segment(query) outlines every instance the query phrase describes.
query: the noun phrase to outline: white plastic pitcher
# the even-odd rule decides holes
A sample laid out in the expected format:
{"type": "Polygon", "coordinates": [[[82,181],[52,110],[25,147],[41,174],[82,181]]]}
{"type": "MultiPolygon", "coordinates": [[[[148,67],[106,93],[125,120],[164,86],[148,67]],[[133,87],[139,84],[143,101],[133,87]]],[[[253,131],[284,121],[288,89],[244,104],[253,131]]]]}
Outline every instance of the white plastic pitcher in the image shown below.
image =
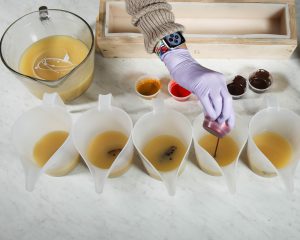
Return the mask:
{"type": "Polygon", "coordinates": [[[147,171],[151,177],[158,179],[163,181],[170,195],[175,195],[176,191],[176,183],[178,175],[183,169],[188,153],[192,140],[192,127],[190,121],[182,114],[176,111],[165,108],[163,100],[159,99],[153,100],[154,106],[153,111],[142,116],[136,123],[134,127],[132,135],[134,144],[143,163],[147,171]],[[161,135],[170,135],[178,138],[182,141],[186,148],[186,152],[182,161],[178,168],[174,170],[165,172],[157,170],[151,163],[143,154],[142,151],[145,145],[151,140],[155,137],[161,135]]]}
{"type": "Polygon", "coordinates": [[[25,186],[26,190],[31,191],[33,190],[36,182],[41,173],[45,172],[46,173],[53,176],[60,176],[65,175],[73,169],[77,164],[80,158],[78,153],[72,142],[71,132],[72,120],[70,115],[67,111],[63,102],[57,93],[48,94],[44,93],[42,105],[34,108],[21,115],[12,128],[12,139],[13,143],[16,148],[21,160],[25,173],[25,186]],[[69,132],[69,136],[63,144],[46,163],[41,169],[34,160],[33,151],[35,145],[43,136],[52,131],[64,131],[69,132]]]}
{"type": "Polygon", "coordinates": [[[80,116],[74,125],[73,130],[73,139],[75,145],[88,167],[94,179],[96,192],[101,194],[106,180],[108,176],[114,177],[115,176],[120,176],[128,170],[131,164],[133,157],[133,145],[131,137],[131,133],[133,125],[131,119],[127,113],[119,108],[111,106],[111,102],[112,95],[99,95],[98,107],[91,109],[80,116]],[[87,156],[87,152],[88,146],[91,140],[98,135],[107,131],[120,131],[128,137],[128,141],[109,169],[103,169],[98,167],[91,163],[87,156]]]}
{"type": "Polygon", "coordinates": [[[300,155],[300,117],[291,110],[279,107],[277,101],[274,97],[269,97],[266,99],[268,107],[255,114],[252,118],[249,125],[249,135],[247,151],[248,158],[251,169],[257,174],[266,177],[270,177],[278,175],[281,179],[287,191],[292,192],[294,188],[293,179],[295,170],[299,161],[300,155]],[[292,158],[288,165],[281,169],[277,169],[265,155],[258,148],[253,139],[254,136],[265,131],[275,132],[285,138],[291,145],[293,152],[292,158]]]}
{"type": "Polygon", "coordinates": [[[198,143],[199,139],[200,139],[206,135],[209,134],[202,126],[204,119],[204,114],[202,113],[194,120],[193,125],[193,135],[194,145],[197,161],[201,169],[205,172],[211,175],[216,176],[223,176],[227,185],[228,189],[231,193],[235,193],[236,189],[236,170],[238,162],[239,157],[247,141],[248,133],[248,121],[245,117],[237,116],[236,114],[236,121],[235,126],[228,135],[235,141],[237,145],[239,150],[235,160],[227,166],[220,166],[214,158],[202,147],[198,143]]]}

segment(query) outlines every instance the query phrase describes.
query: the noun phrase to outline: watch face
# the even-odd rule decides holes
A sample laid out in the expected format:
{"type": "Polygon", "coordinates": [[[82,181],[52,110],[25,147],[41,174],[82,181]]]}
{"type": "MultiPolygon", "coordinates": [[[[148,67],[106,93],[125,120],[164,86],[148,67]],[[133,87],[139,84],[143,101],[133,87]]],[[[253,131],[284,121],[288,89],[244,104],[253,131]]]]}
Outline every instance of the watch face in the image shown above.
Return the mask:
{"type": "Polygon", "coordinates": [[[185,42],[185,40],[181,33],[180,32],[177,32],[173,33],[169,35],[168,35],[163,38],[165,42],[168,46],[169,48],[173,48],[178,46],[185,42]]]}

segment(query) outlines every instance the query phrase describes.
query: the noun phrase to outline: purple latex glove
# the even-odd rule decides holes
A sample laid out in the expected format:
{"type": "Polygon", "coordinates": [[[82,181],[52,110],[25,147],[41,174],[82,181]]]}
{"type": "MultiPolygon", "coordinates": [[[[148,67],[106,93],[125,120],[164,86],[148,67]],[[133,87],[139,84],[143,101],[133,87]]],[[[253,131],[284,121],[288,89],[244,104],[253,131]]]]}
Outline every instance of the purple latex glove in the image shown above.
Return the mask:
{"type": "Polygon", "coordinates": [[[220,73],[206,68],[202,66],[194,59],[192,57],[187,49],[173,49],[175,50],[169,51],[162,56],[162,60],[165,64],[174,80],[183,87],[195,94],[198,98],[203,106],[205,114],[213,120],[217,120],[220,124],[226,121],[231,130],[234,125],[234,113],[232,105],[232,98],[228,92],[224,75],[220,73]]]}

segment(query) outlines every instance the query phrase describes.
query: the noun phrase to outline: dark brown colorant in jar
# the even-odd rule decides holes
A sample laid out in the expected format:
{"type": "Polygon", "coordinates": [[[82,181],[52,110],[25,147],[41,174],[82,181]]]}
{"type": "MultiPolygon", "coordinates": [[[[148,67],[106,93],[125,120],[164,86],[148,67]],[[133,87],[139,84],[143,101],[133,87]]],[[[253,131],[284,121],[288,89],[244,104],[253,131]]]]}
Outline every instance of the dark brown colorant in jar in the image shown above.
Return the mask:
{"type": "Polygon", "coordinates": [[[260,69],[254,73],[250,76],[249,82],[251,86],[257,89],[263,90],[268,88],[271,84],[272,83],[271,76],[269,72],[263,69],[260,69]]]}
{"type": "Polygon", "coordinates": [[[241,95],[245,92],[244,88],[239,85],[235,85],[234,83],[231,83],[227,85],[228,90],[231,95],[235,95],[236,96],[241,95]]]}
{"type": "Polygon", "coordinates": [[[234,96],[238,96],[243,94],[246,90],[246,79],[243,77],[239,75],[237,75],[231,83],[227,84],[227,88],[230,94],[234,96]]]}

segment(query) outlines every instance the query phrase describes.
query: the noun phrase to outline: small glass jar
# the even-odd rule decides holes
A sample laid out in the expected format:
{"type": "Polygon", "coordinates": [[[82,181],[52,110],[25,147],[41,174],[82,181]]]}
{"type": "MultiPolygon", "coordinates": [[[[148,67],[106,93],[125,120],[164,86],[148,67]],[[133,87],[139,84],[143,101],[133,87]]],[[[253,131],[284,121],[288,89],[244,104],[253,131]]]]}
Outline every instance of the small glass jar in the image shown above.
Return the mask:
{"type": "Polygon", "coordinates": [[[250,89],[257,93],[262,93],[268,90],[271,86],[273,82],[273,78],[271,74],[267,71],[263,69],[260,69],[250,75],[249,80],[249,85],[250,89]]]}
{"type": "Polygon", "coordinates": [[[219,138],[221,138],[228,134],[230,131],[230,129],[227,123],[228,122],[219,123],[216,121],[211,120],[208,116],[205,116],[203,123],[203,127],[205,130],[219,138]]]}

